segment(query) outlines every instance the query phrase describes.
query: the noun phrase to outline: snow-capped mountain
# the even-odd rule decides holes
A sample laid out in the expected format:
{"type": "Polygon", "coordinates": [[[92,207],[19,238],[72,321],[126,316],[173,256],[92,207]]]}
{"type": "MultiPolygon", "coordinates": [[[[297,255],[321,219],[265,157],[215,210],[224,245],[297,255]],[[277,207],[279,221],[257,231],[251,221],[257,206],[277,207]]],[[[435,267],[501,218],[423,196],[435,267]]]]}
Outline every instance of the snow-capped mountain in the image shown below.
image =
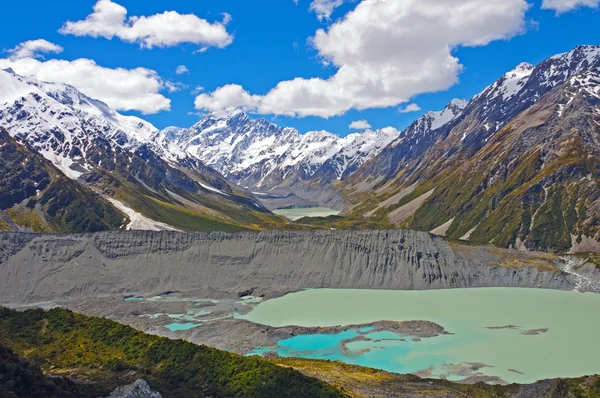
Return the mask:
{"type": "Polygon", "coordinates": [[[378,154],[394,140],[398,137],[399,131],[391,127],[387,127],[379,130],[365,130],[364,132],[347,137],[347,144],[325,162],[323,164],[316,176],[321,183],[329,183],[336,180],[343,180],[349,176],[359,168],[364,163],[378,154]]]}
{"type": "Polygon", "coordinates": [[[0,127],[5,128],[9,135],[29,145],[31,151],[41,155],[73,181],[102,195],[129,217],[131,224],[143,219],[144,226],[173,225],[177,228],[207,230],[243,230],[245,224],[259,225],[266,216],[266,208],[247,191],[231,183],[213,169],[174,147],[164,147],[153,141],[160,133],[155,127],[139,118],[121,115],[102,102],[91,98],[69,85],[43,82],[30,77],[19,76],[10,70],[0,71],[0,127]]]}
{"type": "Polygon", "coordinates": [[[461,130],[460,139],[465,141],[476,150],[509,121],[519,113],[536,103],[539,98],[556,86],[564,83],[572,77],[586,71],[598,70],[600,66],[600,45],[593,46],[579,46],[568,52],[552,56],[536,66],[526,63],[521,63],[514,69],[503,76],[496,82],[474,97],[469,103],[464,113],[468,123],[456,130],[461,130]]]}
{"type": "Polygon", "coordinates": [[[407,129],[403,131],[397,139],[393,141],[391,146],[393,147],[409,141],[413,143],[413,145],[418,145],[420,140],[426,139],[432,132],[441,128],[456,119],[461,115],[468,103],[468,101],[461,99],[453,99],[442,111],[432,111],[428,112],[410,125],[407,129]]]}
{"type": "Polygon", "coordinates": [[[94,141],[101,140],[106,144],[128,150],[134,150],[145,144],[150,144],[149,138],[158,130],[149,123],[138,118],[119,114],[100,101],[87,97],[72,86],[38,81],[32,78],[16,75],[10,70],[0,71],[0,125],[7,129],[11,135],[23,138],[70,178],[77,178],[86,171],[90,170],[101,161],[94,150],[94,141]]]}
{"type": "Polygon", "coordinates": [[[400,171],[404,171],[404,178],[411,178],[424,172],[435,176],[440,166],[439,162],[447,163],[457,156],[468,159],[478,151],[499,131],[516,116],[533,105],[545,94],[555,87],[586,71],[597,71],[600,67],[600,46],[579,46],[569,52],[553,56],[535,66],[527,63],[521,63],[467,102],[463,100],[454,100],[441,112],[429,112],[405,129],[394,142],[366,164],[350,178],[356,183],[360,182],[361,189],[372,189],[374,185],[383,184],[397,176],[400,171]]]}
{"type": "Polygon", "coordinates": [[[369,189],[375,184],[393,178],[408,162],[420,157],[445,134],[448,126],[452,126],[461,116],[468,103],[463,99],[454,99],[442,109],[444,110],[427,112],[399,134],[390,144],[369,160],[363,166],[350,176],[351,184],[363,184],[363,189],[369,189]]]}
{"type": "Polygon", "coordinates": [[[600,155],[598,134],[600,123],[600,46],[580,46],[569,52],[553,56],[535,66],[524,63],[506,73],[473,98],[440,127],[431,130],[430,114],[425,115],[403,132],[397,140],[364,165],[345,182],[347,191],[376,192],[363,206],[356,206],[364,216],[387,221],[398,226],[426,231],[439,231],[451,238],[538,250],[579,251],[600,250],[600,227],[597,221],[600,217],[600,175],[596,160],[600,155]],[[406,203],[406,195],[412,195],[412,202],[406,203]]]}
{"type": "Polygon", "coordinates": [[[168,150],[181,151],[194,157],[217,170],[232,181],[251,189],[265,192],[282,186],[291,187],[299,181],[306,181],[322,173],[327,173],[331,180],[342,179],[370,158],[376,155],[398,135],[397,131],[391,128],[375,131],[368,130],[341,138],[326,131],[314,131],[303,134],[292,128],[284,128],[271,123],[264,119],[253,119],[241,111],[237,110],[222,116],[210,114],[189,129],[172,127],[165,129],[155,136],[155,142],[168,150]]]}

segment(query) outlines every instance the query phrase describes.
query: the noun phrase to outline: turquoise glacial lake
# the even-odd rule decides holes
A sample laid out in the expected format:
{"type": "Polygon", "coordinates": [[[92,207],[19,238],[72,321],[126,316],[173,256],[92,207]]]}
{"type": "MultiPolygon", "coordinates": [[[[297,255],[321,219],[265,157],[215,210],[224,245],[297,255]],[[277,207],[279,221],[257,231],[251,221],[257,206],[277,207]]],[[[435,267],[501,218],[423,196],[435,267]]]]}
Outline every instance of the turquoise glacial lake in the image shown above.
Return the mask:
{"type": "Polygon", "coordinates": [[[536,289],[484,288],[428,291],[334,290],[328,289],[308,290],[263,302],[243,318],[256,323],[279,327],[292,325],[308,327],[350,325],[361,325],[383,320],[396,321],[424,320],[440,324],[451,334],[414,341],[410,336],[401,336],[389,331],[375,331],[371,328],[349,329],[338,334],[299,335],[279,342],[276,348],[258,347],[254,354],[260,355],[275,350],[280,356],[336,360],[402,374],[424,372],[429,377],[463,380],[468,374],[464,369],[478,363],[476,375],[497,377],[506,382],[529,383],[542,379],[600,374],[600,295],[595,294],[536,289]],[[360,337],[357,341],[348,341],[360,337]],[[342,342],[346,342],[342,351],[342,342]]]}
{"type": "Polygon", "coordinates": [[[274,209],[273,213],[283,216],[293,221],[297,220],[304,217],[326,217],[334,215],[337,215],[341,212],[333,209],[318,207],[312,207],[310,208],[279,209],[275,210],[274,209]]]}

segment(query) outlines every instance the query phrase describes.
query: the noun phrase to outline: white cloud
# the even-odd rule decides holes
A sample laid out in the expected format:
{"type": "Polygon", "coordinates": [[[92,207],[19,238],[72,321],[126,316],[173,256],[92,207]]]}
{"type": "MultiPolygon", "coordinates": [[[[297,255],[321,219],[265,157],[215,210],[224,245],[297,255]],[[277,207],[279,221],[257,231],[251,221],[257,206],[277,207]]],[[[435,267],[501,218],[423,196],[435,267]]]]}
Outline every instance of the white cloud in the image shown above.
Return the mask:
{"type": "Polygon", "coordinates": [[[179,82],[165,81],[164,84],[165,88],[170,92],[168,93],[172,93],[184,90],[188,88],[189,88],[189,86],[184,84],[184,83],[179,82]]]}
{"type": "Polygon", "coordinates": [[[40,80],[68,84],[72,85],[87,95],[100,100],[117,110],[136,110],[146,114],[150,114],[170,109],[170,100],[159,93],[166,85],[154,70],[143,68],[128,69],[120,68],[113,69],[100,66],[90,59],[78,59],[71,61],[57,59],[43,60],[35,59],[39,52],[60,52],[60,47],[43,40],[21,43],[14,49],[9,51],[9,58],[0,59],[0,69],[12,68],[18,75],[33,76],[40,80]]]}
{"type": "Polygon", "coordinates": [[[21,43],[14,48],[8,51],[11,59],[32,58],[40,58],[42,53],[59,53],[63,51],[63,48],[60,46],[43,39],[39,39],[35,40],[32,40],[21,43]]]}
{"type": "Polygon", "coordinates": [[[126,42],[139,43],[141,47],[149,48],[174,46],[183,43],[187,43],[224,48],[233,41],[233,36],[227,32],[226,26],[232,18],[229,14],[224,14],[223,22],[215,22],[211,23],[192,14],[180,14],[174,11],[167,11],[163,13],[149,16],[134,16],[127,18],[127,9],[111,0],[98,0],[93,9],[93,13],[87,16],[85,20],[66,22],[60,30],[61,34],[71,34],[77,36],[103,37],[109,39],[117,37],[126,42]]]}
{"type": "Polygon", "coordinates": [[[194,87],[194,89],[190,92],[194,95],[196,95],[204,91],[204,87],[199,85],[198,85],[194,87]]]}
{"type": "Polygon", "coordinates": [[[581,7],[590,7],[594,8],[599,6],[600,0],[543,0],[542,5],[542,9],[548,9],[555,10],[558,14],[566,12],[581,7]]]}
{"type": "Polygon", "coordinates": [[[179,65],[176,69],[176,74],[179,75],[185,74],[189,74],[189,72],[188,68],[184,65],[179,65]]]}
{"type": "Polygon", "coordinates": [[[196,97],[195,102],[196,109],[203,110],[209,110],[217,113],[229,111],[235,108],[239,108],[245,110],[250,110],[256,108],[258,101],[258,96],[251,96],[241,85],[231,84],[219,88],[212,93],[208,94],[201,94],[196,97]]]}
{"type": "Polygon", "coordinates": [[[310,5],[309,10],[315,12],[320,22],[324,19],[329,19],[334,10],[343,4],[345,0],[313,0],[310,5]]]}
{"type": "Polygon", "coordinates": [[[359,120],[357,121],[353,121],[349,126],[350,129],[359,130],[370,129],[371,127],[371,125],[365,120],[359,120]]]}
{"type": "Polygon", "coordinates": [[[406,113],[417,112],[421,110],[420,106],[414,103],[411,103],[404,107],[399,108],[398,111],[401,113],[406,113]]]}
{"type": "Polygon", "coordinates": [[[216,110],[242,103],[259,113],[298,116],[314,116],[329,117],[342,114],[351,109],[384,108],[406,102],[417,94],[446,90],[458,81],[463,66],[453,54],[455,48],[461,46],[483,46],[495,40],[507,39],[522,32],[525,27],[525,15],[530,5],[524,0],[364,0],[340,20],[326,29],[319,29],[311,40],[321,59],[338,69],[330,78],[297,78],[279,83],[265,95],[252,95],[238,85],[236,91],[241,97],[229,96],[230,103],[216,91],[212,94],[204,94],[196,104],[199,109],[216,110]]]}

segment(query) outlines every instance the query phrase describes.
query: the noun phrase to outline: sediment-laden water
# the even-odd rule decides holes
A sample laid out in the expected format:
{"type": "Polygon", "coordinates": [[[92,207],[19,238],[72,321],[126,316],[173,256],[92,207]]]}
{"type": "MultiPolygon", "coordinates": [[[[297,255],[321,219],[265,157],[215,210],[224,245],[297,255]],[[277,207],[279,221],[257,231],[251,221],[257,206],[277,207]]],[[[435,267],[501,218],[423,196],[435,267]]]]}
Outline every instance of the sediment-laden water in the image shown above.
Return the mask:
{"type": "Polygon", "coordinates": [[[333,215],[339,215],[340,211],[328,208],[316,207],[311,207],[307,208],[280,209],[274,210],[274,213],[285,217],[291,220],[297,220],[304,217],[327,217],[333,215]]]}
{"type": "Polygon", "coordinates": [[[261,303],[244,318],[253,322],[274,326],[294,325],[307,327],[366,324],[382,320],[398,321],[421,320],[431,321],[441,325],[451,334],[419,340],[389,332],[372,332],[367,328],[351,329],[335,335],[302,335],[278,342],[279,347],[257,348],[256,354],[274,351],[283,356],[337,360],[399,373],[416,373],[426,376],[461,380],[470,376],[492,376],[507,382],[527,383],[546,378],[571,377],[600,373],[600,345],[597,340],[600,327],[600,295],[540,289],[484,288],[455,290],[421,291],[332,290],[328,289],[308,290],[261,303]]]}

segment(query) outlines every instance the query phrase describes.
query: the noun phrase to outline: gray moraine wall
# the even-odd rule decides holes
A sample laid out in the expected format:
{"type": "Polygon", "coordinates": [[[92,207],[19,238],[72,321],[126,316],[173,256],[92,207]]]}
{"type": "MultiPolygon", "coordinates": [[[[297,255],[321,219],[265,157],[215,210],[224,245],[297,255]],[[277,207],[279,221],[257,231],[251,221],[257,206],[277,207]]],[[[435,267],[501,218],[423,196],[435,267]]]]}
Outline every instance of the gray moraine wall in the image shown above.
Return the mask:
{"type": "Polygon", "coordinates": [[[0,233],[0,304],[36,303],[53,300],[121,295],[143,295],[176,292],[221,298],[251,294],[271,297],[306,288],[417,289],[467,288],[472,287],[535,287],[571,290],[575,287],[574,275],[561,271],[562,259],[551,254],[522,252],[488,247],[478,247],[451,243],[427,233],[404,230],[386,231],[345,231],[289,232],[269,231],[258,233],[193,233],[132,231],[74,235],[0,233]]]}

